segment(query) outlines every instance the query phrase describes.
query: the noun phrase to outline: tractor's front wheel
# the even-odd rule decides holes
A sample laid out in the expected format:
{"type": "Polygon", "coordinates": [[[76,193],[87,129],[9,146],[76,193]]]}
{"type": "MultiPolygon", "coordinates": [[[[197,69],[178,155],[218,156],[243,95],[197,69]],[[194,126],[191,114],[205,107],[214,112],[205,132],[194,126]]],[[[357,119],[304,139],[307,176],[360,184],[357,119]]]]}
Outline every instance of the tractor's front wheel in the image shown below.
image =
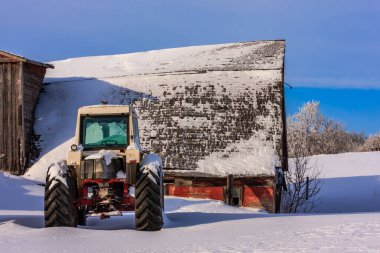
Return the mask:
{"type": "Polygon", "coordinates": [[[162,229],[163,223],[163,195],[162,186],[163,188],[162,179],[162,166],[157,163],[154,165],[151,164],[147,166],[142,165],[137,175],[137,180],[135,188],[135,226],[137,230],[144,231],[157,231],[162,229]]]}
{"type": "Polygon", "coordinates": [[[63,226],[72,227],[76,227],[78,222],[76,203],[76,186],[70,171],[64,162],[50,164],[47,174],[45,189],[44,207],[45,227],[59,227],[63,226]]]}

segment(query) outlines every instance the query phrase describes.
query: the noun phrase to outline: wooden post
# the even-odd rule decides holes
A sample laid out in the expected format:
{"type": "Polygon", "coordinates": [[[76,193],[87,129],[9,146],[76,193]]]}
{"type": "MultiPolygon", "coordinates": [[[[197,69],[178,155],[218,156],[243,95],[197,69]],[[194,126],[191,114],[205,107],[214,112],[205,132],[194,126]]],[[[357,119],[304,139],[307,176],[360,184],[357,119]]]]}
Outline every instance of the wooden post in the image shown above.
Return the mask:
{"type": "Polygon", "coordinates": [[[306,180],[306,200],[310,199],[309,198],[309,177],[307,177],[306,180]]]}
{"type": "Polygon", "coordinates": [[[233,205],[233,175],[229,174],[227,177],[227,181],[226,194],[226,203],[229,205],[233,205]]]}

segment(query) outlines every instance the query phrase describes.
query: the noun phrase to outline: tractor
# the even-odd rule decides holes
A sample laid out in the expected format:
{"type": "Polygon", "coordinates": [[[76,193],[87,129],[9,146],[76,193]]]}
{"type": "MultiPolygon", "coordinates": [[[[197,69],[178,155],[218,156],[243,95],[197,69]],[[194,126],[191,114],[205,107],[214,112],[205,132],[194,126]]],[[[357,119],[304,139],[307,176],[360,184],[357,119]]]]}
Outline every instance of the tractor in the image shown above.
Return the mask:
{"type": "Polygon", "coordinates": [[[87,217],[109,218],[113,216],[122,216],[125,211],[135,211],[135,229],[142,231],[156,231],[161,230],[163,223],[163,216],[164,200],[162,160],[157,154],[150,154],[140,147],[139,133],[137,115],[132,105],[109,105],[105,103],[98,105],[79,107],[74,141],[65,161],[55,162],[49,166],[46,179],[44,205],[45,227],[57,227],[64,226],[68,227],[85,226],[87,217]]]}

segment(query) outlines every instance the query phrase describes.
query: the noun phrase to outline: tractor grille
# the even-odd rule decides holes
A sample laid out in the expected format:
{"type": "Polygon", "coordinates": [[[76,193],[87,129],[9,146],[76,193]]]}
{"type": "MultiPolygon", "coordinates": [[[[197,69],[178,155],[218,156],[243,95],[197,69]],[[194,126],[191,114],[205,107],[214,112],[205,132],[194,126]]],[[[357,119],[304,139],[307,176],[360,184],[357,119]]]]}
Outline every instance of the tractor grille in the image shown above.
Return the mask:
{"type": "Polygon", "coordinates": [[[116,178],[116,175],[119,170],[121,170],[125,173],[125,168],[124,163],[122,158],[114,158],[116,159],[112,159],[111,164],[107,165],[106,164],[104,160],[105,159],[98,159],[84,160],[81,167],[81,179],[107,179],[116,178]]]}

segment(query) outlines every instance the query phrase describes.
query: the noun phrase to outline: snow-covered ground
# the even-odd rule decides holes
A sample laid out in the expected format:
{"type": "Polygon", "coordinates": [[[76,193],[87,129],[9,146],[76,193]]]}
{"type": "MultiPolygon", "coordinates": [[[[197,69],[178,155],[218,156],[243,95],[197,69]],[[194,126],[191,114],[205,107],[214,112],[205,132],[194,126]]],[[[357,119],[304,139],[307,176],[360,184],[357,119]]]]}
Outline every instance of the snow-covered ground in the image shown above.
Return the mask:
{"type": "Polygon", "coordinates": [[[380,152],[366,152],[362,153],[347,153],[335,155],[324,155],[314,156],[311,161],[321,168],[323,177],[322,182],[323,183],[320,194],[321,198],[321,205],[317,208],[317,212],[329,213],[334,212],[338,213],[349,212],[365,212],[380,211],[380,152]]]}
{"type": "Polygon", "coordinates": [[[3,199],[0,203],[0,252],[169,252],[380,252],[380,246],[380,210],[380,152],[370,152],[366,153],[350,153],[335,155],[322,155],[313,157],[321,168],[325,178],[321,194],[323,198],[319,211],[323,213],[289,215],[285,214],[269,214],[259,210],[231,207],[217,201],[188,199],[169,197],[165,200],[166,211],[164,229],[159,232],[140,232],[133,230],[134,224],[133,213],[127,213],[122,217],[116,217],[102,221],[97,218],[90,218],[88,226],[76,228],[43,228],[43,187],[31,180],[0,173],[0,189],[3,199]]]}

